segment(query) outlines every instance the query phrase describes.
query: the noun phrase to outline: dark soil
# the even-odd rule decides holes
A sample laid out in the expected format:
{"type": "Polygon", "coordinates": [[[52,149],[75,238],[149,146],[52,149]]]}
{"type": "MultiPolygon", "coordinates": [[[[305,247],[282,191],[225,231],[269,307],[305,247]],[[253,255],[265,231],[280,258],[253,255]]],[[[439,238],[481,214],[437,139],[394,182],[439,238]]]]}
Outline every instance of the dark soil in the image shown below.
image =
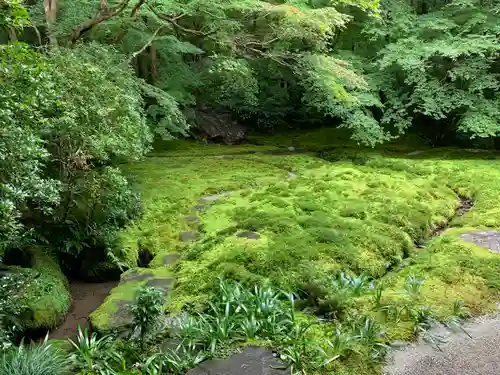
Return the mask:
{"type": "Polygon", "coordinates": [[[62,324],[50,333],[49,337],[52,339],[63,339],[76,337],[79,325],[82,329],[89,328],[88,317],[97,307],[102,304],[104,300],[108,295],[111,289],[118,285],[118,281],[112,281],[100,283],[88,283],[76,281],[70,283],[70,290],[73,302],[70,310],[62,324]]]}

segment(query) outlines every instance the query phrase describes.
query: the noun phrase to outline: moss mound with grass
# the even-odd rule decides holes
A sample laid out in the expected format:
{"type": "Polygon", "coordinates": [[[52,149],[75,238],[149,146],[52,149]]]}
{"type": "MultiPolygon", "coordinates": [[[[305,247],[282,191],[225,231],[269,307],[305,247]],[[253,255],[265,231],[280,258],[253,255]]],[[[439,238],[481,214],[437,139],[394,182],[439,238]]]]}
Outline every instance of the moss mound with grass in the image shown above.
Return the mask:
{"type": "Polygon", "coordinates": [[[205,233],[201,240],[186,249],[179,269],[177,291],[182,303],[201,298],[211,289],[217,277],[221,275],[250,283],[268,282],[287,290],[302,290],[309,284],[325,285],[333,273],[343,271],[380,278],[392,267],[402,262],[411,252],[415,242],[421,242],[437,228],[445,224],[454,214],[459,202],[458,196],[449,188],[439,183],[434,176],[420,176],[401,171],[389,171],[369,166],[361,166],[344,162],[305,170],[297,179],[280,181],[248,193],[237,193],[218,203],[201,215],[205,233]],[[248,239],[237,235],[243,231],[260,233],[259,239],[248,239]]]}
{"type": "MultiPolygon", "coordinates": [[[[311,326],[306,335],[308,342],[341,354],[331,364],[331,371],[340,373],[375,374],[380,370],[386,344],[396,340],[410,340],[425,332],[436,322],[451,324],[469,315],[491,312],[499,298],[500,279],[496,271],[500,265],[500,255],[459,239],[462,233],[500,229],[500,172],[496,153],[475,153],[454,149],[428,150],[408,155],[413,147],[392,145],[387,150],[371,150],[347,148],[328,149],[327,145],[319,145],[320,156],[256,154],[225,158],[183,156],[180,149],[174,150],[175,158],[169,158],[170,150],[128,169],[136,174],[144,195],[145,215],[122,235],[135,247],[139,238],[158,255],[149,266],[156,267],[163,265],[166,253],[180,254],[179,263],[170,269],[177,282],[168,309],[206,310],[208,301],[217,293],[217,279],[220,275],[252,288],[259,284],[295,292],[297,309],[305,320],[317,323],[318,314],[322,323],[311,326]],[[474,201],[473,209],[457,217],[463,197],[474,201]],[[195,241],[181,242],[179,233],[197,230],[195,241]],[[208,202],[200,198],[206,195],[231,191],[222,198],[208,202]],[[366,342],[376,337],[376,352],[368,352],[366,342]],[[354,350],[348,343],[357,338],[354,350]],[[361,318],[354,328],[352,318],[361,318]]],[[[126,284],[116,295],[133,296],[126,284]]],[[[310,370],[319,371],[310,360],[306,366],[310,370]]],[[[232,152],[230,147],[219,150],[224,154],[232,152]]],[[[108,306],[109,311],[118,308],[114,302],[108,306]]],[[[306,145],[308,135],[301,139],[306,145]]]]}
{"type": "Polygon", "coordinates": [[[99,332],[104,334],[113,333],[120,333],[130,330],[132,323],[132,316],[130,310],[130,306],[134,300],[138,289],[142,286],[153,286],[161,289],[167,294],[173,286],[173,280],[171,271],[165,267],[153,268],[134,268],[129,270],[122,274],[120,282],[118,286],[111,290],[110,294],[101,306],[91,314],[89,318],[92,327],[99,332]]]}
{"type": "Polygon", "coordinates": [[[28,250],[31,260],[31,265],[30,276],[26,283],[19,301],[20,305],[24,308],[20,316],[21,325],[24,330],[41,332],[45,330],[49,330],[54,328],[61,322],[71,306],[71,299],[68,282],[66,278],[55,261],[41,248],[35,247],[28,250]]]}

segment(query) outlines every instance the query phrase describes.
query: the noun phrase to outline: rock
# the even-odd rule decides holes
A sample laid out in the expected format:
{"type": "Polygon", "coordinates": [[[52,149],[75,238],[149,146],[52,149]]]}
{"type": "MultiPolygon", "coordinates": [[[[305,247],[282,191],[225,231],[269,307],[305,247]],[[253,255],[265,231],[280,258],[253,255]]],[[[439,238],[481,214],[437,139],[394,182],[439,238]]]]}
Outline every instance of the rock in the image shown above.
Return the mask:
{"type": "Polygon", "coordinates": [[[176,253],[169,253],[163,257],[163,265],[172,265],[176,263],[177,263],[178,259],[179,259],[180,255],[176,253]]]}
{"type": "Polygon", "coordinates": [[[205,109],[196,111],[197,132],[200,136],[198,137],[206,140],[209,139],[216,142],[222,142],[228,144],[234,144],[244,139],[246,135],[246,128],[232,119],[231,115],[227,113],[218,113],[206,108],[205,109]]]}
{"type": "Polygon", "coordinates": [[[500,253],[500,231],[488,230],[486,231],[482,231],[463,233],[459,238],[467,242],[473,243],[483,248],[485,248],[492,252],[500,253]]]}
{"type": "Polygon", "coordinates": [[[172,278],[166,278],[162,279],[151,279],[146,282],[146,285],[149,286],[157,288],[162,289],[165,293],[171,290],[174,283],[174,279],[172,278]]]}
{"type": "Polygon", "coordinates": [[[235,236],[242,238],[246,238],[252,240],[256,240],[260,238],[260,234],[256,232],[246,231],[236,234],[238,235],[235,236]]]}
{"type": "Polygon", "coordinates": [[[202,220],[198,217],[194,216],[185,216],[184,219],[186,222],[191,223],[198,223],[202,220]]]}
{"type": "Polygon", "coordinates": [[[297,178],[297,174],[296,174],[292,172],[288,172],[288,179],[295,179],[297,178]]]}
{"type": "Polygon", "coordinates": [[[193,231],[185,231],[187,232],[182,232],[180,233],[180,237],[181,241],[187,242],[188,241],[193,241],[199,238],[200,234],[199,232],[193,231]]]}
{"type": "Polygon", "coordinates": [[[141,268],[134,268],[127,272],[122,275],[119,285],[121,285],[130,282],[136,282],[143,281],[149,279],[153,277],[153,273],[151,272],[140,272],[141,268]]]}
{"type": "Polygon", "coordinates": [[[423,153],[425,151],[419,150],[415,150],[417,151],[413,151],[406,154],[409,156],[415,156],[423,153]]]}
{"type": "Polygon", "coordinates": [[[204,211],[208,209],[208,207],[203,205],[197,205],[193,207],[193,210],[196,211],[200,212],[204,211]]]}
{"type": "Polygon", "coordinates": [[[290,369],[283,363],[276,358],[273,352],[263,348],[249,347],[242,352],[232,356],[227,359],[215,359],[204,362],[196,368],[187,372],[186,375],[282,375],[291,373],[290,369]]]}
{"type": "Polygon", "coordinates": [[[225,192],[223,193],[205,196],[200,199],[199,201],[200,203],[213,202],[222,198],[224,198],[230,195],[232,193],[230,192],[225,192]]]}

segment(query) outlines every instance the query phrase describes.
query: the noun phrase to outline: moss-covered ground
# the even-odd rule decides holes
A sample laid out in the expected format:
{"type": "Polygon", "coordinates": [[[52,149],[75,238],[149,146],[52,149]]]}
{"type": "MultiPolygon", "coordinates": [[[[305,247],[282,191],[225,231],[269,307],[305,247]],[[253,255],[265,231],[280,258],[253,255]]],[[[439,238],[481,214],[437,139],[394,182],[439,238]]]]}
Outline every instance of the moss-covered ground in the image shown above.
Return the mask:
{"type": "MultiPolygon", "coordinates": [[[[408,296],[408,280],[414,278],[425,280],[411,302],[416,308],[430,308],[436,317],[444,319],[451,314],[454,302],[461,299],[470,313],[479,314],[492,310],[498,300],[500,256],[459,239],[460,234],[467,231],[500,228],[500,162],[494,153],[479,153],[449,149],[430,149],[414,141],[377,150],[338,146],[333,135],[322,131],[309,135],[299,135],[295,142],[298,149],[317,154],[275,155],[260,152],[287,149],[290,136],[252,140],[257,146],[216,146],[180,143],[157,150],[143,162],[126,167],[135,177],[142,194],[145,212],[143,218],[132,224],[123,234],[127,261],[135,262],[139,242],[157,255],[150,267],[160,267],[163,254],[175,252],[182,254],[179,263],[171,269],[178,281],[169,305],[170,310],[202,308],[214,290],[217,277],[222,275],[248,284],[269,284],[296,293],[302,300],[298,304],[313,320],[317,315],[334,319],[359,314],[376,318],[387,331],[387,341],[412,339],[420,322],[409,314],[391,320],[374,306],[373,293],[359,296],[342,306],[333,293],[332,279],[341,274],[364,275],[383,287],[383,293],[376,303],[377,307],[402,304],[408,296]],[[229,191],[231,195],[206,204],[200,212],[193,209],[204,195],[229,191]],[[462,217],[454,216],[462,197],[473,199],[474,207],[462,217]],[[202,234],[197,241],[182,243],[178,233],[196,228],[202,234]],[[248,239],[237,235],[247,231],[259,233],[259,239],[248,239]],[[185,216],[199,215],[200,223],[191,224],[185,220],[185,216]],[[238,157],[221,158],[216,155],[241,153],[238,157]],[[441,227],[448,228],[437,237],[432,234],[441,227]],[[408,156],[411,150],[423,150],[418,155],[408,156]]],[[[336,369],[362,374],[376,372],[377,368],[358,358],[341,360],[336,369]]],[[[323,323],[310,331],[311,338],[319,343],[331,337],[332,327],[323,323]]]]}

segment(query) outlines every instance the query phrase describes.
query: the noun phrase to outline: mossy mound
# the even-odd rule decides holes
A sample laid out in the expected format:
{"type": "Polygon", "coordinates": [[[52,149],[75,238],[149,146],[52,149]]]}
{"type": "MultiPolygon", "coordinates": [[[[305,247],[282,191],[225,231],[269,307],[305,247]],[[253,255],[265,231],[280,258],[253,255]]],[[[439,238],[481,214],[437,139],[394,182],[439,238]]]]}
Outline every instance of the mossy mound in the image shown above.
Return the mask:
{"type": "Polygon", "coordinates": [[[122,274],[119,285],[111,290],[110,294],[99,308],[92,313],[89,318],[92,327],[97,331],[104,334],[113,333],[121,333],[130,329],[132,324],[132,317],[130,313],[130,305],[134,301],[137,289],[141,286],[146,285],[154,286],[164,290],[166,294],[173,288],[173,282],[172,273],[165,266],[153,269],[147,268],[134,268],[129,270],[122,274]]]}
{"type": "MultiPolygon", "coordinates": [[[[144,209],[144,216],[128,226],[127,230],[120,235],[124,250],[123,260],[131,267],[136,267],[139,256],[139,246],[146,249],[156,257],[150,267],[160,266],[165,255],[183,246],[178,234],[183,231],[189,231],[200,226],[197,222],[185,220],[185,216],[196,216],[195,206],[201,205],[198,200],[205,195],[241,189],[251,186],[258,187],[273,182],[278,178],[286,178],[287,172],[279,165],[272,163],[250,162],[246,157],[234,159],[221,159],[210,157],[206,158],[185,156],[181,153],[172,158],[170,153],[164,153],[165,157],[149,157],[145,161],[126,167],[126,172],[134,176],[140,188],[144,209]]],[[[202,206],[208,207],[210,202],[202,206]]]]}
{"type": "Polygon", "coordinates": [[[380,278],[392,267],[398,264],[411,253],[415,242],[423,241],[437,228],[445,224],[454,214],[459,202],[458,196],[448,187],[438,182],[433,175],[423,177],[402,171],[386,171],[377,167],[361,166],[345,162],[304,170],[297,179],[280,181],[250,192],[235,193],[223,201],[219,201],[209,210],[201,214],[205,236],[185,250],[178,274],[178,295],[180,305],[199,300],[211,289],[217,277],[221,275],[250,283],[269,282],[283,289],[295,291],[302,290],[310,283],[326,285],[332,274],[341,271],[367,275],[372,278],[380,278]],[[251,240],[237,235],[243,231],[259,233],[259,239],[251,240]]]}
{"type": "Polygon", "coordinates": [[[41,248],[33,248],[27,250],[31,259],[31,271],[32,278],[28,280],[21,297],[19,301],[23,307],[23,311],[20,316],[21,324],[24,330],[41,332],[45,330],[49,330],[54,328],[61,322],[71,306],[71,297],[69,291],[69,285],[66,278],[55,261],[41,248]]]}

